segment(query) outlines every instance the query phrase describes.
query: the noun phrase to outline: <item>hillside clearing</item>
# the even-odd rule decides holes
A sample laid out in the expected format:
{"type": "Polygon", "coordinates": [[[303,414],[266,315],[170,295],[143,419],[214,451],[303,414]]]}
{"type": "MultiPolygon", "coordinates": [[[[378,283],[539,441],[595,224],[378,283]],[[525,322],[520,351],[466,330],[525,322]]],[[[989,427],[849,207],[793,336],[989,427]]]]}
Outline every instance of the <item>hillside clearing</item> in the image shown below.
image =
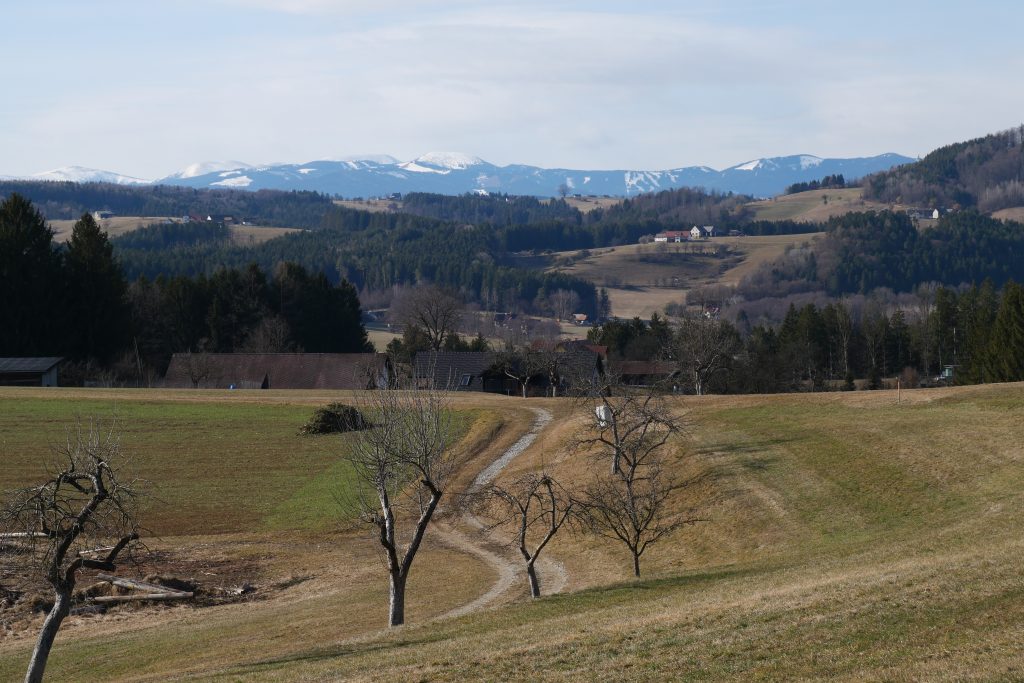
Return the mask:
{"type": "Polygon", "coordinates": [[[787,195],[780,195],[775,198],[753,202],[747,205],[754,213],[755,220],[792,220],[802,222],[824,222],[834,216],[855,212],[888,209],[888,205],[863,199],[861,187],[834,189],[813,190],[787,195]]]}
{"type": "MultiPolygon", "coordinates": [[[[230,225],[229,229],[232,243],[239,245],[247,245],[258,244],[283,235],[301,231],[297,228],[288,228],[253,225],[230,225]]],[[[172,219],[165,217],[144,217],[117,216],[100,221],[99,225],[111,238],[131,232],[150,225],[167,222],[172,219]]],[[[54,220],[48,222],[55,233],[54,240],[58,242],[67,242],[70,238],[76,220],[54,220]]]]}
{"type": "Polygon", "coordinates": [[[544,257],[551,271],[564,272],[581,277],[607,289],[614,315],[621,318],[641,317],[648,320],[653,313],[663,313],[666,305],[684,302],[688,290],[705,285],[722,284],[734,285],[762,264],[778,258],[787,249],[815,239],[820,233],[811,234],[732,237],[718,237],[704,242],[672,244],[638,244],[598,249],[561,252],[544,257]],[[702,249],[711,250],[722,246],[726,250],[723,256],[698,253],[702,249]]]}

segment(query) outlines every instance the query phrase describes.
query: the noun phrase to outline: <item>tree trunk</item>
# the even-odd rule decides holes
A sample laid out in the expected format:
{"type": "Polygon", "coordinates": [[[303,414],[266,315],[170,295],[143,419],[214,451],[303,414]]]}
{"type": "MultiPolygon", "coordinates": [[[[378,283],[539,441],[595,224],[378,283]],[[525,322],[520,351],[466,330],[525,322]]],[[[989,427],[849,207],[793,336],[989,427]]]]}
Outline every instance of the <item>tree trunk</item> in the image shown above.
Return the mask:
{"type": "Polygon", "coordinates": [[[63,621],[69,615],[71,604],[71,597],[70,593],[57,593],[55,603],[48,614],[45,620],[31,658],[25,679],[25,683],[42,683],[49,655],[57,633],[63,621]]]}
{"type": "Polygon", "coordinates": [[[529,580],[531,595],[532,598],[540,598],[540,591],[539,582],[533,561],[527,564],[527,572],[529,580]]]}
{"type": "Polygon", "coordinates": [[[393,627],[404,624],[405,593],[406,585],[406,577],[392,573],[390,581],[390,595],[389,626],[393,627]]]}
{"type": "Polygon", "coordinates": [[[640,571],[639,554],[633,552],[633,562],[634,576],[638,578],[641,576],[640,571]]]}

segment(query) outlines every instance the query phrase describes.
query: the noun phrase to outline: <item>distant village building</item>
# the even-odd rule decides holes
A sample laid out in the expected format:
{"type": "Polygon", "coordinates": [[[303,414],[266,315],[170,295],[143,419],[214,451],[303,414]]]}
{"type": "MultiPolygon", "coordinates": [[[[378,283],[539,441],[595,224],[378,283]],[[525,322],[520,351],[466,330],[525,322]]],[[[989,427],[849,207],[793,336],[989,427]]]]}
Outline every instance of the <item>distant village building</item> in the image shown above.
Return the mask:
{"type": "Polygon", "coordinates": [[[702,239],[703,235],[703,231],[697,226],[693,226],[690,231],[690,238],[693,240],[697,240],[702,239]]]}
{"type": "Polygon", "coordinates": [[[936,220],[940,218],[944,210],[937,208],[909,208],[904,211],[912,220],[936,220]]]}
{"type": "Polygon", "coordinates": [[[667,231],[665,232],[656,234],[654,238],[654,242],[672,242],[677,243],[686,241],[689,233],[685,231],[667,231]]]}
{"type": "Polygon", "coordinates": [[[112,218],[116,214],[112,211],[104,210],[101,210],[93,212],[93,216],[94,220],[98,222],[104,220],[112,218]]]}
{"type": "Polygon", "coordinates": [[[60,357],[10,357],[8,358],[0,358],[0,386],[19,386],[52,387],[58,386],[58,367],[64,359],[60,357]]]}

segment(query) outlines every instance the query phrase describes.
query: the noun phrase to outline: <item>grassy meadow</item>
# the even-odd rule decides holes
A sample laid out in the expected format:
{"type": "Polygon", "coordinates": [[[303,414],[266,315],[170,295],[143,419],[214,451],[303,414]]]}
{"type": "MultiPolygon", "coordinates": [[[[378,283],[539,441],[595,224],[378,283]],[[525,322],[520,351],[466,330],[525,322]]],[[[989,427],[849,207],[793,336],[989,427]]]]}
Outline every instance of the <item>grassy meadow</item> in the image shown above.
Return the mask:
{"type": "Polygon", "coordinates": [[[749,204],[757,220],[792,220],[804,222],[825,222],[831,217],[853,212],[858,212],[887,209],[888,205],[864,199],[861,188],[847,188],[813,190],[786,195],[782,195],[769,199],[756,201],[749,204]]]}
{"type": "MultiPolygon", "coordinates": [[[[51,663],[53,680],[319,681],[324,680],[886,680],[1015,680],[1024,678],[1024,575],[1020,570],[1024,521],[1024,384],[906,391],[834,394],[681,398],[672,400],[689,429],[670,449],[670,471],[690,484],[679,491],[674,505],[703,519],[652,547],[643,558],[643,579],[632,579],[627,555],[619,548],[584,534],[557,536],[550,549],[570,576],[566,592],[529,602],[522,589],[503,606],[458,618],[436,618],[485,591],[495,577],[480,561],[431,540],[414,570],[408,626],[382,631],[386,583],[372,543],[365,535],[321,526],[289,506],[327,508],[316,481],[343,479],[330,449],[293,434],[322,396],[148,392],[0,391],[0,437],[7,443],[5,485],[32,471],[32,458],[10,444],[34,442],[66,422],[66,415],[86,414],[111,401],[141,424],[124,439],[157,444],[163,456],[152,456],[167,482],[190,477],[158,460],[227,458],[226,472],[243,466],[246,451],[253,466],[279,468],[281,488],[261,490],[227,525],[189,534],[190,514],[168,512],[167,523],[179,535],[162,540],[168,551],[241,558],[259,568],[259,581],[292,584],[251,602],[201,608],[179,606],[74,618],[60,634],[51,663]]],[[[569,448],[585,410],[564,399],[522,399],[460,394],[455,404],[466,411],[462,485],[528,428],[532,415],[522,407],[547,407],[556,418],[502,476],[544,466],[564,481],[579,482],[604,463],[569,448]]],[[[33,632],[0,634],[0,680],[16,678],[25,663],[33,632]]],[[[177,505],[215,510],[224,483],[172,485],[177,505]]],[[[241,471],[241,481],[250,485],[256,477],[241,471]]]]}
{"type": "MultiPolygon", "coordinates": [[[[593,281],[597,287],[606,287],[612,306],[613,314],[621,318],[640,317],[647,320],[654,313],[663,313],[667,304],[684,302],[687,290],[713,284],[734,285],[761,265],[780,257],[786,249],[814,240],[820,233],[807,234],[734,237],[717,237],[701,244],[708,248],[725,245],[730,251],[728,256],[721,258],[689,252],[690,244],[637,244],[590,250],[588,256],[580,259],[578,250],[553,254],[544,260],[557,264],[560,259],[571,258],[573,264],[550,266],[550,270],[564,272],[593,281]]],[[[537,267],[543,263],[531,263],[537,267]]]]}

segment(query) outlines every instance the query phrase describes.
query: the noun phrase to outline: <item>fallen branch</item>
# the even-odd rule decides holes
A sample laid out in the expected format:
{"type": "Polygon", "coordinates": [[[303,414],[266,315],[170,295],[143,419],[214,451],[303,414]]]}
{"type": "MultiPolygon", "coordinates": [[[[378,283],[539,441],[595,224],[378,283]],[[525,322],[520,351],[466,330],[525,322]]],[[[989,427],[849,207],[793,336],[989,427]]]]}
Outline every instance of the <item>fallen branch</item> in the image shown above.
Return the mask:
{"type": "Polygon", "coordinates": [[[48,534],[41,532],[10,532],[6,533],[0,533],[0,539],[12,539],[35,538],[47,538],[48,534]]]}
{"type": "MultiPolygon", "coordinates": [[[[119,587],[135,590],[142,590],[160,593],[185,595],[185,592],[160,585],[137,580],[114,576],[108,574],[100,573],[96,576],[99,580],[107,582],[119,587]]],[[[186,593],[191,597],[193,593],[186,593]]]]}
{"type": "Polygon", "coordinates": [[[190,599],[195,595],[191,592],[182,592],[170,593],[163,592],[159,593],[140,594],[119,596],[98,596],[90,599],[89,602],[98,604],[111,603],[117,603],[139,601],[166,601],[190,599]]]}

